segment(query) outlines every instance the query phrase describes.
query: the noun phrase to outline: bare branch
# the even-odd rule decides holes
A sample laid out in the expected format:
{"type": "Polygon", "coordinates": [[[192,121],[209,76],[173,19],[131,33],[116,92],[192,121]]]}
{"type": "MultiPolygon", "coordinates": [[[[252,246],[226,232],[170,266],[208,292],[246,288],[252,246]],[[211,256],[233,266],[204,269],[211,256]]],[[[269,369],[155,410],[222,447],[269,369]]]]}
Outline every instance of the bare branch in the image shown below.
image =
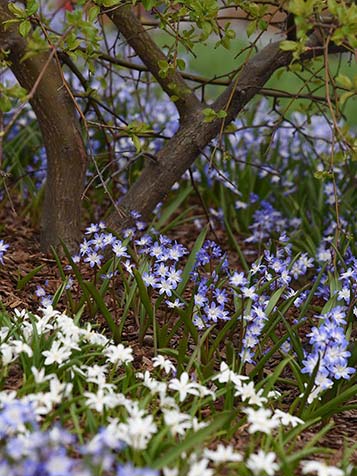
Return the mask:
{"type": "MultiPolygon", "coordinates": [[[[235,79],[232,80],[230,85],[218,98],[213,105],[213,109],[217,111],[224,109],[227,113],[225,123],[231,122],[252,97],[259,92],[275,71],[282,67],[286,67],[292,62],[292,53],[289,51],[283,51],[280,47],[280,41],[269,44],[265,47],[252,58],[247,63],[240,71],[235,79]]],[[[313,33],[309,39],[307,46],[307,50],[300,59],[301,62],[324,54],[324,48],[320,41],[319,37],[313,33]]],[[[330,53],[346,52],[346,48],[342,46],[331,45],[330,53]]]]}
{"type": "MultiPolygon", "coordinates": [[[[190,73],[184,71],[180,73],[184,79],[203,85],[229,86],[231,84],[231,80],[226,78],[232,76],[232,72],[221,76],[215,76],[210,78],[190,73]]],[[[327,100],[323,97],[310,94],[297,94],[271,88],[262,88],[259,93],[265,97],[282,98],[288,98],[303,99],[320,102],[324,102],[327,100]]],[[[98,52],[95,53],[99,59],[131,70],[143,72],[149,72],[149,69],[145,66],[126,60],[112,56],[106,53],[98,52]]]]}

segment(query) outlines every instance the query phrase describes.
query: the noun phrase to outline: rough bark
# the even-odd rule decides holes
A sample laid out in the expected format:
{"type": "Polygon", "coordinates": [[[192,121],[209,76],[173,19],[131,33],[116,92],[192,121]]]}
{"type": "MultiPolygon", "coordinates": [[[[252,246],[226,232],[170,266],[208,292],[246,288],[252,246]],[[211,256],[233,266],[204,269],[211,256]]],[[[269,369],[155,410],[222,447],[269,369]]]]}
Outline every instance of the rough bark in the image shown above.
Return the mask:
{"type": "MultiPolygon", "coordinates": [[[[190,116],[190,120],[182,124],[177,132],[164,146],[157,156],[157,162],[149,161],[139,178],[132,186],[120,204],[122,211],[128,215],[131,210],[139,211],[146,219],[158,203],[163,200],[170,190],[172,186],[193,163],[201,151],[209,144],[212,139],[218,135],[222,126],[222,120],[217,119],[209,123],[202,122],[204,118],[202,111],[204,106],[200,104],[190,116]]],[[[291,53],[280,50],[278,42],[269,45],[248,62],[241,72],[238,79],[227,88],[211,107],[217,111],[224,109],[227,113],[225,120],[225,126],[230,123],[250,100],[257,93],[276,70],[282,66],[289,64],[291,60],[291,53]]],[[[109,216],[108,225],[113,228],[123,228],[123,219],[115,212],[109,216]]]]}
{"type": "Polygon", "coordinates": [[[7,8],[8,0],[0,0],[0,48],[9,51],[8,59],[10,63],[10,67],[18,81],[31,94],[30,102],[38,120],[47,154],[47,176],[41,226],[41,245],[43,250],[47,250],[52,246],[57,246],[61,239],[73,250],[80,236],[80,223],[81,195],[83,188],[86,168],[87,156],[76,111],[72,99],[64,86],[62,76],[56,61],[50,58],[50,52],[37,55],[25,61],[21,61],[26,51],[26,40],[20,36],[16,25],[4,26],[3,22],[12,17],[7,8]]]}

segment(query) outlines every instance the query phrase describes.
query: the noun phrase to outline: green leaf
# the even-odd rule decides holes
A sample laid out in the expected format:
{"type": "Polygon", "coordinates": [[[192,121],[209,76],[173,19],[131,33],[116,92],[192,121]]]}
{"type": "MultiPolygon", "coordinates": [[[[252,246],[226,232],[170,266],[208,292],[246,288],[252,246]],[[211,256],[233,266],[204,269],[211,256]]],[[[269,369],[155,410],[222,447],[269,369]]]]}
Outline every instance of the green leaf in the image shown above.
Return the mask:
{"type": "Polygon", "coordinates": [[[327,178],[331,178],[332,174],[332,173],[326,170],[322,170],[324,171],[315,171],[314,173],[314,177],[319,180],[325,180],[327,178]]]}
{"type": "MultiPolygon", "coordinates": [[[[71,254],[66,246],[62,240],[61,239],[61,244],[63,248],[65,255],[67,258],[74,274],[84,294],[87,303],[90,310],[91,312],[92,308],[91,297],[86,286],[79,268],[75,262],[74,262],[71,254]]],[[[54,255],[57,262],[57,255],[54,249],[52,249],[52,251],[54,255]]]]}
{"type": "Polygon", "coordinates": [[[19,18],[23,18],[26,16],[25,11],[25,10],[20,7],[16,4],[12,2],[8,2],[7,5],[8,8],[11,13],[15,16],[19,18]]]}
{"type": "Polygon", "coordinates": [[[178,295],[181,295],[185,288],[189,280],[191,271],[192,271],[196,260],[196,256],[198,252],[202,247],[208,231],[206,226],[201,232],[196,241],[193,247],[189,257],[184,268],[182,275],[182,280],[179,285],[176,291],[178,295]]]}
{"type": "Polygon", "coordinates": [[[139,137],[135,135],[133,135],[132,138],[134,145],[136,149],[136,151],[138,154],[141,150],[141,143],[139,137]]]}
{"type": "Polygon", "coordinates": [[[324,404],[320,404],[315,411],[313,411],[311,415],[309,413],[309,418],[322,417],[327,417],[332,414],[336,414],[344,411],[344,406],[346,402],[352,398],[354,398],[357,393],[357,385],[355,384],[324,404]]]}
{"type": "Polygon", "coordinates": [[[121,2],[121,0],[103,0],[102,5],[105,7],[111,7],[117,5],[119,5],[121,2]]]}
{"type": "Polygon", "coordinates": [[[26,37],[29,33],[31,30],[31,25],[30,21],[26,20],[19,24],[19,32],[21,36],[26,37]]]}
{"type": "Polygon", "coordinates": [[[143,305],[144,305],[145,309],[151,320],[155,319],[154,318],[154,312],[149,295],[148,294],[147,289],[140,274],[138,270],[134,269],[133,268],[133,273],[138,286],[140,298],[143,305]]]}
{"type": "Polygon", "coordinates": [[[227,112],[223,110],[221,110],[217,112],[216,115],[219,118],[225,118],[227,116],[227,112]]]}
{"type": "Polygon", "coordinates": [[[294,41],[287,40],[280,42],[280,49],[284,51],[294,51],[297,49],[298,45],[298,43],[294,41]]]}
{"type": "Polygon", "coordinates": [[[170,335],[170,339],[175,335],[176,331],[181,323],[182,322],[184,326],[187,331],[191,336],[196,344],[197,344],[199,336],[198,333],[196,326],[194,325],[192,321],[193,305],[193,299],[192,297],[190,304],[187,308],[188,309],[181,310],[183,309],[177,309],[177,313],[179,314],[180,318],[176,323],[174,327],[175,331],[175,332],[171,331],[170,335]]]}
{"type": "Polygon", "coordinates": [[[17,290],[22,290],[31,279],[45,266],[43,265],[39,265],[39,266],[35,268],[25,276],[22,278],[18,280],[16,287],[17,290]]]}
{"type": "Polygon", "coordinates": [[[162,70],[166,71],[169,67],[169,63],[165,60],[159,60],[158,63],[159,68],[162,70]]]}
{"type": "Polygon", "coordinates": [[[341,95],[339,101],[341,105],[342,107],[346,101],[350,98],[356,95],[356,93],[351,91],[347,92],[346,92],[341,95]]]}
{"type": "Polygon", "coordinates": [[[156,2],[156,0],[142,0],[142,5],[144,6],[145,10],[150,11],[155,6],[156,2]]]}
{"type": "Polygon", "coordinates": [[[278,302],[282,294],[285,290],[285,287],[283,287],[274,292],[274,293],[271,297],[265,311],[266,315],[269,316],[278,302]]]}
{"type": "Polygon", "coordinates": [[[242,265],[244,269],[247,273],[250,271],[250,267],[246,260],[246,259],[242,250],[232,231],[228,221],[229,220],[225,219],[225,226],[229,237],[239,256],[241,265],[242,265]]]}
{"type": "Polygon", "coordinates": [[[58,304],[58,303],[61,298],[63,294],[66,290],[66,287],[68,283],[68,279],[61,284],[55,293],[52,300],[52,306],[55,308],[58,304]]]}
{"type": "Polygon", "coordinates": [[[84,285],[95,301],[99,309],[103,315],[111,331],[113,340],[117,344],[119,341],[119,329],[114,320],[111,314],[107,308],[103,298],[98,291],[93,283],[85,281],[84,285]]]}
{"type": "Polygon", "coordinates": [[[339,74],[336,78],[336,82],[341,86],[347,89],[351,89],[353,88],[353,84],[351,79],[347,76],[342,74],[339,74]]]}
{"type": "Polygon", "coordinates": [[[256,33],[257,27],[257,21],[255,20],[250,22],[246,30],[247,36],[250,37],[255,31],[256,33]]]}
{"type": "Polygon", "coordinates": [[[36,0],[28,0],[26,3],[26,12],[27,16],[31,16],[35,14],[38,10],[39,6],[36,0]]]}
{"type": "Polygon", "coordinates": [[[166,207],[164,209],[156,225],[156,227],[160,229],[161,228],[167,223],[172,215],[178,210],[180,206],[190,194],[192,191],[192,187],[188,187],[181,190],[181,192],[177,194],[176,198],[166,207]]]}
{"type": "Polygon", "coordinates": [[[92,6],[88,11],[88,19],[90,22],[94,22],[97,19],[100,12],[100,8],[99,7],[95,5],[96,6],[92,6]]]}
{"type": "Polygon", "coordinates": [[[270,390],[272,390],[275,384],[283,371],[287,365],[293,358],[293,356],[289,356],[284,359],[275,367],[274,372],[267,377],[263,382],[261,382],[257,385],[257,389],[263,388],[264,390],[265,395],[267,395],[268,394],[270,390]]]}
{"type": "Polygon", "coordinates": [[[202,112],[204,116],[204,122],[207,123],[211,122],[216,118],[216,114],[214,110],[211,108],[204,108],[202,112]]]}
{"type": "Polygon", "coordinates": [[[184,70],[186,66],[185,61],[182,59],[177,59],[176,64],[177,62],[177,65],[180,70],[184,70]]]}
{"type": "Polygon", "coordinates": [[[12,109],[12,105],[11,101],[9,97],[3,94],[0,94],[0,110],[3,112],[8,112],[12,109]]]}

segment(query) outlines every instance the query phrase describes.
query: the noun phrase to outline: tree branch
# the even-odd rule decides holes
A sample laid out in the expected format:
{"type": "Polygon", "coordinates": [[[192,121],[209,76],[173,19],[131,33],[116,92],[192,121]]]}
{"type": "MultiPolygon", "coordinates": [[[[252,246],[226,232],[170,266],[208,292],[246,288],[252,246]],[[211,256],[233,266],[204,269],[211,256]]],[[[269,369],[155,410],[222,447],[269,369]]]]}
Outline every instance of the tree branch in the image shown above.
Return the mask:
{"type": "Polygon", "coordinates": [[[170,97],[175,96],[178,98],[175,103],[181,118],[185,119],[194,111],[201,108],[201,103],[187,84],[180,73],[175,69],[170,68],[166,77],[161,76],[159,62],[162,61],[168,62],[168,58],[163,53],[145,29],[138,18],[134,14],[130,5],[119,5],[119,7],[103,9],[103,13],[107,14],[119,31],[125,38],[127,42],[134,50],[164,90],[170,97]]]}
{"type": "MultiPolygon", "coordinates": [[[[298,94],[290,93],[286,91],[269,88],[261,88],[259,93],[263,96],[275,98],[287,98],[304,99],[313,101],[324,102],[326,98],[310,94],[298,94]]],[[[184,79],[203,85],[229,86],[231,83],[231,79],[226,79],[222,76],[217,76],[210,78],[182,71],[180,74],[184,79]]],[[[149,72],[149,69],[145,66],[123,59],[114,57],[105,53],[103,53],[99,52],[95,52],[98,58],[109,63],[126,68],[131,70],[143,72],[149,72]]],[[[223,76],[227,77],[233,76],[231,72],[223,76]]],[[[82,51],[82,47],[78,49],[82,51]]]]}
{"type": "MultiPolygon", "coordinates": [[[[237,115],[249,100],[257,94],[275,71],[282,67],[287,67],[291,62],[293,57],[292,52],[280,50],[280,41],[269,44],[251,58],[236,77],[221,95],[217,99],[212,107],[216,111],[223,109],[228,113],[225,119],[225,124],[230,123],[237,115]]],[[[300,61],[305,61],[324,54],[324,47],[321,45],[319,36],[312,33],[306,46],[307,48],[306,52],[301,56],[300,61]]],[[[332,44],[329,53],[346,52],[345,46],[337,46],[332,44]]]]}
{"type": "MultiPolygon", "coordinates": [[[[259,92],[275,71],[290,64],[292,60],[292,52],[280,50],[280,42],[270,43],[245,64],[236,77],[214,103],[212,107],[215,111],[226,110],[227,116],[222,120],[218,118],[209,123],[203,121],[204,117],[201,110],[197,110],[191,115],[189,123],[181,124],[175,135],[166,143],[158,154],[156,163],[147,163],[141,175],[123,198],[120,204],[122,212],[128,217],[125,221],[114,212],[109,216],[108,225],[114,228],[122,228],[130,222],[130,210],[138,210],[146,219],[155,207],[169,192],[172,186],[192,164],[204,148],[233,120],[250,100],[259,92]]],[[[323,47],[317,43],[316,38],[312,37],[307,51],[300,60],[306,60],[315,56],[323,54],[323,47]]],[[[334,52],[344,48],[333,47],[334,52]]]]}

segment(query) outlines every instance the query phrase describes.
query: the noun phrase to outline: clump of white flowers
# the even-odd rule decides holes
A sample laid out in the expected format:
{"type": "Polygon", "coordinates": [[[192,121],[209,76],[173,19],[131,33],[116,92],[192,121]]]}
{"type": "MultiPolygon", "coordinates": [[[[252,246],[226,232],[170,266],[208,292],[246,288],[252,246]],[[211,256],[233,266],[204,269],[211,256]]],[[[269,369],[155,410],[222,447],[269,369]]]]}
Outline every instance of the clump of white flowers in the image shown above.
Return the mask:
{"type": "MultiPolygon", "coordinates": [[[[139,372],[134,369],[135,351],[123,343],[116,344],[109,338],[95,331],[89,323],[82,327],[68,316],[49,307],[42,308],[39,315],[16,311],[12,321],[5,320],[0,329],[0,356],[3,368],[8,369],[15,363],[21,366],[24,374],[18,390],[0,389],[0,436],[5,444],[1,456],[9,474],[18,475],[12,466],[12,453],[9,448],[17,438],[42,441],[47,449],[34,449],[32,464],[52,468],[59,464],[67,475],[77,474],[94,475],[99,467],[117,474],[158,475],[157,457],[168,448],[173,448],[203,430],[208,432],[199,445],[185,444],[172,463],[161,468],[164,475],[217,476],[226,465],[233,466],[239,473],[239,468],[246,467],[254,476],[278,474],[280,464],[278,455],[270,449],[238,450],[233,445],[220,442],[204,446],[209,443],[209,427],[215,420],[214,407],[216,403],[224,408],[227,385],[233,392],[235,401],[231,424],[245,424],[249,435],[273,435],[304,424],[303,420],[276,407],[274,401],[281,396],[276,390],[265,391],[262,385],[258,390],[249,376],[236,373],[223,361],[218,372],[202,383],[195,372],[180,371],[167,355],[159,354],[146,361],[148,365],[139,372]],[[56,415],[61,415],[62,424],[78,430],[80,415],[86,415],[84,430],[89,437],[78,446],[76,430],[72,434],[58,426],[57,443],[49,443],[41,429],[42,421],[56,421],[56,415]],[[75,448],[81,458],[73,459],[70,452],[75,448]],[[131,464],[134,455],[140,466],[131,464]]],[[[307,474],[315,471],[319,475],[343,476],[342,470],[314,462],[303,462],[302,472],[307,474]]],[[[17,466],[29,455],[18,454],[17,466]]]]}

